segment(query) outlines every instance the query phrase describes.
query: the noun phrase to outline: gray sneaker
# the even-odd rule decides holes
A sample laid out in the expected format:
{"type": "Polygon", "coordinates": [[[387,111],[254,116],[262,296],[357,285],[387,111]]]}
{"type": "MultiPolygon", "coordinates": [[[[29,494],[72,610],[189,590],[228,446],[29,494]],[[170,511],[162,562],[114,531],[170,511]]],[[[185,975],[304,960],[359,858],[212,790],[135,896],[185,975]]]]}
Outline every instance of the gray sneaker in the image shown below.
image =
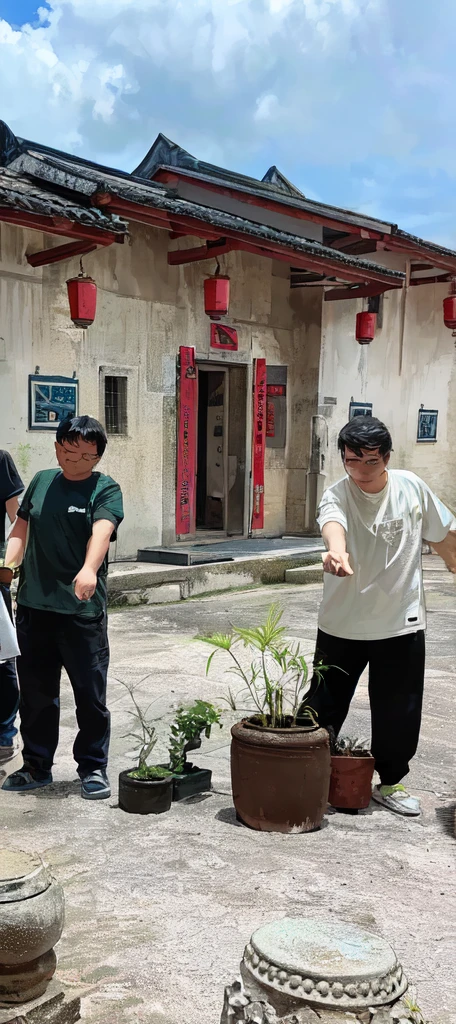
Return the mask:
{"type": "Polygon", "coordinates": [[[105,769],[99,769],[92,772],[85,776],[81,780],[81,794],[82,798],[91,800],[100,799],[108,799],[111,795],[111,791],[109,782],[105,769]]]}
{"type": "Polygon", "coordinates": [[[419,799],[410,795],[402,784],[398,784],[393,786],[379,785],[374,787],[372,795],[374,801],[381,804],[395,813],[404,816],[419,816],[421,812],[419,799]]]}
{"type": "Polygon", "coordinates": [[[19,747],[18,743],[13,741],[11,744],[5,745],[0,745],[0,765],[5,764],[14,758],[19,752],[19,747]]]}

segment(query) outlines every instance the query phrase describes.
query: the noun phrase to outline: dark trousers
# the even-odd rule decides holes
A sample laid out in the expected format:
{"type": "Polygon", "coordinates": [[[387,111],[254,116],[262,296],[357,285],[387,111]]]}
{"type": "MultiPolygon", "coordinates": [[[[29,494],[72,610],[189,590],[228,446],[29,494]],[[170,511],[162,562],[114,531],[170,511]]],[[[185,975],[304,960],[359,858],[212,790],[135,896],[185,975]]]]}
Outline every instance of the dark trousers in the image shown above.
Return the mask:
{"type": "Polygon", "coordinates": [[[416,752],[420,731],[425,661],[425,639],[424,631],[374,641],[348,640],[335,637],[318,631],[315,663],[330,666],[320,681],[314,676],[306,701],[317,712],[319,723],[326,728],[332,728],[337,737],[347,715],[358,681],[365,668],[369,665],[369,695],[371,714],[371,748],[382,785],[395,785],[408,773],[410,761],[416,752]]]}
{"type": "MultiPolygon", "coordinates": [[[[0,746],[10,745],[17,732],[14,723],[19,705],[19,690],[16,671],[15,660],[11,659],[0,665],[0,746]]],[[[0,602],[3,598],[10,616],[12,618],[10,587],[0,586],[0,602]]]]}
{"type": "Polygon", "coordinates": [[[110,733],[110,715],[106,705],[106,694],[109,653],[107,634],[107,621],[105,613],[93,621],[81,617],[31,609],[24,606],[18,606],[16,618],[18,642],[21,653],[17,663],[20,687],[20,710],[24,765],[47,770],[51,769],[58,742],[60,707],[60,680],[62,666],[68,674],[75,698],[76,714],[79,730],[73,748],[73,753],[81,778],[97,769],[106,767],[110,733]]]}

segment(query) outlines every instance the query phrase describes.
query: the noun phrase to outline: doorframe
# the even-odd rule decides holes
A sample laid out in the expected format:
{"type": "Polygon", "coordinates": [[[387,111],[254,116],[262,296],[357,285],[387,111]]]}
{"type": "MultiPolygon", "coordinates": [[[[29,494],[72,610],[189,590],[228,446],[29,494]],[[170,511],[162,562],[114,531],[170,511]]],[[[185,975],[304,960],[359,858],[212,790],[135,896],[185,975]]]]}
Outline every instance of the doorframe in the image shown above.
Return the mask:
{"type": "MultiPolygon", "coordinates": [[[[229,411],[229,366],[225,363],[218,363],[211,361],[196,359],[197,377],[198,382],[200,369],[204,372],[222,372],[224,376],[223,432],[222,438],[223,442],[223,467],[224,489],[223,518],[223,527],[221,531],[211,531],[207,529],[196,527],[195,535],[200,536],[205,534],[210,535],[216,534],[223,537],[227,537],[228,497],[229,492],[228,489],[229,478],[228,463],[228,430],[227,430],[229,411]]],[[[198,459],[196,465],[195,496],[195,501],[196,497],[198,484],[198,459]]],[[[196,442],[198,447],[199,414],[197,420],[197,435],[196,442]]]]}
{"type": "MultiPolygon", "coordinates": [[[[206,370],[221,370],[228,371],[232,368],[241,367],[246,371],[246,401],[245,454],[243,528],[242,539],[248,538],[251,534],[251,520],[253,504],[252,455],[253,405],[253,362],[227,361],[220,362],[203,356],[199,359],[196,355],[195,362],[198,377],[199,369],[206,370]]],[[[228,400],[224,405],[224,419],[223,428],[227,443],[224,459],[225,479],[225,492],[227,496],[224,511],[224,530],[217,533],[218,537],[227,537],[228,491],[229,474],[228,469],[228,441],[229,391],[230,387],[229,378],[229,372],[226,372],[226,392],[228,400]]],[[[217,532],[200,529],[194,534],[200,538],[204,536],[213,537],[217,532]]],[[[197,425],[197,444],[198,442],[198,423],[197,425]]],[[[196,465],[196,476],[198,468],[196,465]]]]}

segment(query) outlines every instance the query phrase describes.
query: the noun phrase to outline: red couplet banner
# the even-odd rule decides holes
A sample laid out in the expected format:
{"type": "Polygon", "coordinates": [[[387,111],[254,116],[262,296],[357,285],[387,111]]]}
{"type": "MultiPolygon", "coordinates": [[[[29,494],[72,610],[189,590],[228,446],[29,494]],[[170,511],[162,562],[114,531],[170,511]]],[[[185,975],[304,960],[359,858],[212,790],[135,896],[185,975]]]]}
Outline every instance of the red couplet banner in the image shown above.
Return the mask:
{"type": "Polygon", "coordinates": [[[180,347],[180,373],[178,419],[177,479],[176,486],[176,536],[195,534],[196,504],[196,463],[197,441],[197,377],[195,361],[195,350],[191,347],[180,347]]]}
{"type": "Polygon", "coordinates": [[[253,497],[252,530],[264,529],[264,473],[266,430],[266,359],[255,359],[254,371],[253,418],[253,497]]]}

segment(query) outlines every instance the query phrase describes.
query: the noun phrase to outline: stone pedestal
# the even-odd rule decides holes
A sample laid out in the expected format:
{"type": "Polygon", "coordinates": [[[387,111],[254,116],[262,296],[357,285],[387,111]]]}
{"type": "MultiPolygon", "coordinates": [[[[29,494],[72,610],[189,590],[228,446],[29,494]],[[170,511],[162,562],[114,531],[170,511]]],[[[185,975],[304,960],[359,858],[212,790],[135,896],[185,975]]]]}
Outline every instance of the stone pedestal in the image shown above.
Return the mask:
{"type": "Polygon", "coordinates": [[[76,1024],[81,1018],[80,1014],[81,1000],[80,994],[66,991],[54,978],[49,984],[44,995],[27,1003],[8,1008],[0,1009],[0,1024],[76,1024]]]}
{"type": "Polygon", "coordinates": [[[38,855],[16,850],[2,849],[0,853],[0,1007],[22,1005],[43,995],[55,972],[56,958],[53,948],[61,936],[64,918],[64,904],[63,891],[51,876],[49,869],[38,855]]]}
{"type": "Polygon", "coordinates": [[[237,1024],[244,1021],[253,1024],[339,1024],[358,1021],[362,1024],[370,1024],[371,1019],[394,1021],[391,1007],[398,1003],[409,984],[391,946],[380,937],[364,931],[356,926],[339,922],[286,918],[257,929],[246,947],[241,965],[241,978],[225,991],[225,1002],[220,1024],[237,1024]]]}

